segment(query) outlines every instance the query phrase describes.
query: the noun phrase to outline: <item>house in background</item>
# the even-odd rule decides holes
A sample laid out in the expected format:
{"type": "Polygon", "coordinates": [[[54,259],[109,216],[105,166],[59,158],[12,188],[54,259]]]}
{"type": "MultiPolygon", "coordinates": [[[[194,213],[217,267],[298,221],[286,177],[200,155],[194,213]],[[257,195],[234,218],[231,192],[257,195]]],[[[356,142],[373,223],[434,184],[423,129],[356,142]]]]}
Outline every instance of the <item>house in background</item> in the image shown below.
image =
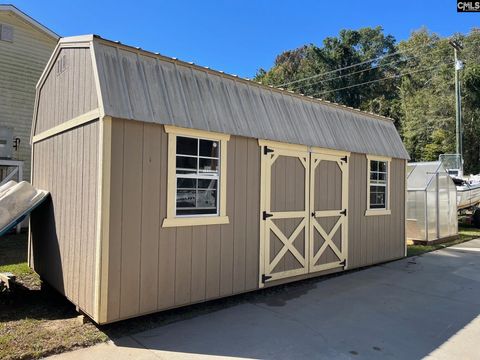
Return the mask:
{"type": "MultiPolygon", "coordinates": [[[[55,33],[12,5],[0,5],[0,133],[9,139],[3,139],[9,153],[12,145],[11,137],[18,138],[17,150],[12,152],[14,159],[23,161],[23,179],[30,180],[31,150],[30,141],[32,120],[35,97],[35,86],[49,58],[57,43],[59,36],[55,33]]],[[[5,177],[10,169],[3,167],[0,171],[0,181],[5,177]]]]}

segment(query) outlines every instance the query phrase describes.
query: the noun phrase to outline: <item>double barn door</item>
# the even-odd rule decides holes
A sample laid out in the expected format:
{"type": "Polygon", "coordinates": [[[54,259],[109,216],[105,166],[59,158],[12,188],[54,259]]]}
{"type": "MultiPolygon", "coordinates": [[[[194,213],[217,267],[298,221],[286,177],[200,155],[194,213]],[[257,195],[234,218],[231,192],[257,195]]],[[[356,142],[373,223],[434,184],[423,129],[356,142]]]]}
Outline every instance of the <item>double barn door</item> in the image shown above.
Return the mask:
{"type": "Polygon", "coordinates": [[[260,287],[270,281],[346,266],[347,255],[348,181],[348,154],[320,149],[312,149],[308,151],[306,147],[290,145],[286,147],[270,142],[260,142],[262,153],[261,183],[260,270],[260,287]]]}

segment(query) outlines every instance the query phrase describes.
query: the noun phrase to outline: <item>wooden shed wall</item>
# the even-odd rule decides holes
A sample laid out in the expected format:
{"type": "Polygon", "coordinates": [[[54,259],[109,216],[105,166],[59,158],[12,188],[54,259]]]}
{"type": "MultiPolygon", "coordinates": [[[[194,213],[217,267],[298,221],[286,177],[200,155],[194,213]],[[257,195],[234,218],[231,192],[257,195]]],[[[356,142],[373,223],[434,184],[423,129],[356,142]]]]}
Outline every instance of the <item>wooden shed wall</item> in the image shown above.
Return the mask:
{"type": "Polygon", "coordinates": [[[21,141],[18,152],[13,152],[16,158],[24,161],[24,179],[30,179],[30,163],[31,155],[30,138],[35,98],[35,86],[56,44],[56,39],[48,36],[9,11],[0,11],[0,24],[6,24],[14,27],[14,42],[0,41],[0,125],[14,128],[14,137],[19,137],[21,141]]]}
{"type": "Polygon", "coordinates": [[[102,280],[102,292],[108,289],[107,303],[101,306],[107,309],[107,322],[142,314],[256,289],[258,285],[259,239],[260,152],[257,140],[234,136],[228,141],[227,188],[227,214],[230,218],[230,224],[171,228],[162,228],[161,224],[166,215],[167,199],[167,136],[162,125],[113,119],[111,139],[111,170],[108,260],[108,281],[102,280]]]}
{"type": "Polygon", "coordinates": [[[405,256],[405,179],[406,161],[399,159],[392,159],[390,166],[390,201],[391,215],[371,216],[365,216],[367,201],[367,160],[365,154],[351,154],[349,170],[349,212],[348,267],[352,268],[364,266],[399,258],[405,256]]]}
{"type": "Polygon", "coordinates": [[[37,135],[45,131],[97,108],[98,108],[98,101],[93,72],[91,53],[89,48],[62,48],[59,53],[49,74],[39,92],[37,118],[37,124],[33,135],[37,135]],[[60,73],[57,72],[57,66],[59,59],[65,56],[65,70],[60,73]]]}
{"type": "Polygon", "coordinates": [[[89,315],[93,317],[96,309],[94,302],[95,291],[97,230],[98,178],[99,152],[99,121],[97,120],[33,144],[34,157],[32,182],[34,187],[49,190],[51,198],[34,211],[31,217],[31,263],[37,273],[51,285],[89,315]]]}
{"type": "MultiPolygon", "coordinates": [[[[105,301],[100,308],[107,312],[104,321],[109,322],[138,315],[253,290],[258,288],[259,250],[260,148],[256,139],[232,136],[228,143],[227,208],[230,224],[171,228],[162,228],[161,224],[166,215],[167,198],[167,136],[162,125],[117,119],[112,119],[111,150],[108,239],[102,239],[108,242],[107,265],[106,278],[102,280],[102,297],[105,301]]],[[[367,164],[365,154],[352,154],[350,158],[349,229],[349,268],[369,265],[404,256],[404,185],[405,160],[393,159],[391,165],[391,194],[392,216],[365,216],[367,164]]]]}

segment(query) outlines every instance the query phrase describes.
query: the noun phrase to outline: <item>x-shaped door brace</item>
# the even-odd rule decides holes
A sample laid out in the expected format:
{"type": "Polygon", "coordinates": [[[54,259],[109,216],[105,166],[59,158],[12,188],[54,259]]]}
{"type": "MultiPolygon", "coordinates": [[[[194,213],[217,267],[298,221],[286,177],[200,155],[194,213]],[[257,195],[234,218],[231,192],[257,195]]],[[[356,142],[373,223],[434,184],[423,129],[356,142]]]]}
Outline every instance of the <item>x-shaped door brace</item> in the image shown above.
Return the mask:
{"type": "Polygon", "coordinates": [[[324,242],[318,251],[313,257],[312,264],[315,264],[326,249],[329,245],[340,260],[344,259],[342,254],[333,241],[333,237],[341,225],[344,217],[340,216],[335,225],[328,234],[324,230],[318,223],[316,219],[312,219],[314,227],[320,234],[324,240],[324,242]]]}
{"type": "Polygon", "coordinates": [[[275,257],[271,263],[269,264],[270,270],[269,272],[274,271],[273,270],[286,253],[289,250],[299,262],[303,266],[305,266],[305,259],[294,246],[293,243],[300,233],[305,227],[306,223],[305,217],[300,223],[288,239],[277,226],[271,221],[269,221],[269,225],[270,229],[278,238],[284,245],[283,247],[275,257]]]}

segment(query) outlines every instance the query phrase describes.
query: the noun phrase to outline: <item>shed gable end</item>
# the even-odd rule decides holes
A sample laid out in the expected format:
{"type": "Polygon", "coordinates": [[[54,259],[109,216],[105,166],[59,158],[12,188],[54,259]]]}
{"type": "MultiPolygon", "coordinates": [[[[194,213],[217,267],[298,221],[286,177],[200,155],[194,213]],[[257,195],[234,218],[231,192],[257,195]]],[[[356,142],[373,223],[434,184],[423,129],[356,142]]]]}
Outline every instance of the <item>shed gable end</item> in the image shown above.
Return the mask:
{"type": "Polygon", "coordinates": [[[37,99],[37,109],[33,132],[34,136],[56,127],[68,121],[76,118],[98,108],[98,101],[95,81],[94,78],[90,48],[83,47],[81,48],[61,48],[54,61],[50,65],[49,71],[43,82],[39,85],[37,99]]]}

